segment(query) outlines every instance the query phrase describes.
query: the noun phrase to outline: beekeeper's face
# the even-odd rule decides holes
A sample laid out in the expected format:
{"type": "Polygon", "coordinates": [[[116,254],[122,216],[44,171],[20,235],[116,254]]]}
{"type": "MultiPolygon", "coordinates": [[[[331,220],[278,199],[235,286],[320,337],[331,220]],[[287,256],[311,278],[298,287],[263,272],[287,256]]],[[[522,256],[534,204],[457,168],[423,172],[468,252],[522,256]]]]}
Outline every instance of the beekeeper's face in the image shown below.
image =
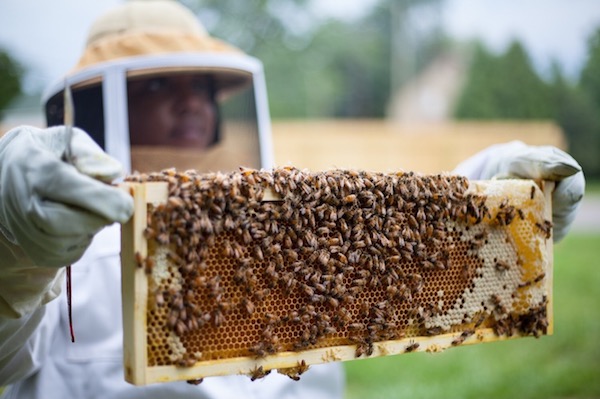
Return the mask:
{"type": "Polygon", "coordinates": [[[128,84],[128,103],[130,138],[132,145],[157,145],[203,149],[207,148],[216,141],[217,111],[215,100],[214,86],[210,77],[206,75],[185,73],[131,79],[128,84]]]}

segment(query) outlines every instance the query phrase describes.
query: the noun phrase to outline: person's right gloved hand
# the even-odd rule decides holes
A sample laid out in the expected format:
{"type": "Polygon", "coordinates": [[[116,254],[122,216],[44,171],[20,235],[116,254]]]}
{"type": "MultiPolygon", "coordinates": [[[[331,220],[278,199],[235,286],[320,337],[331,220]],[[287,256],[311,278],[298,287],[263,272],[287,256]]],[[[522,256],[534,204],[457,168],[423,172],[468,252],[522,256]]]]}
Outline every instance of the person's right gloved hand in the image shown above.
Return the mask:
{"type": "MultiPolygon", "coordinates": [[[[68,164],[61,159],[66,147],[66,131],[63,125],[46,129],[23,126],[9,131],[0,141],[0,233],[0,240],[6,240],[20,248],[33,265],[43,267],[59,267],[69,265],[80,258],[96,233],[105,226],[117,222],[126,222],[133,214],[133,202],[131,196],[109,183],[122,174],[121,164],[108,155],[82,130],[74,128],[71,147],[75,165],[68,164]]],[[[0,258],[0,266],[5,261],[0,258]]]]}

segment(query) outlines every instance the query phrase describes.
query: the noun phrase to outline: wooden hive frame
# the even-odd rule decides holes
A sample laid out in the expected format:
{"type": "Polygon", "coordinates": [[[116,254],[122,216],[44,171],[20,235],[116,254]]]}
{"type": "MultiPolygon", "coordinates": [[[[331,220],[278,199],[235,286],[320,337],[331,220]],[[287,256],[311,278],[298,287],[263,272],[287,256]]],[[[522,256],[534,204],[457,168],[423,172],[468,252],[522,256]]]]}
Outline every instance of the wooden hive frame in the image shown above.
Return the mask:
{"type": "MultiPolygon", "coordinates": [[[[516,293],[535,289],[538,301],[518,305],[520,315],[492,317],[496,310],[488,310],[494,306],[494,300],[483,302],[481,316],[451,323],[451,328],[439,328],[432,320],[436,317],[430,317],[429,328],[424,324],[418,329],[409,326],[405,328],[406,333],[393,334],[390,339],[370,340],[368,345],[352,342],[320,346],[310,345],[294,350],[248,352],[242,356],[216,358],[203,360],[201,355],[176,361],[171,364],[151,364],[149,357],[149,341],[148,328],[149,312],[154,300],[151,285],[151,272],[145,262],[157,253],[157,245],[147,238],[150,210],[169,201],[170,190],[168,182],[128,182],[121,186],[134,197],[135,209],[133,217],[122,229],[122,280],[125,380],[137,385],[178,380],[198,380],[207,376],[246,374],[255,378],[274,368],[295,379],[310,365],[334,361],[344,361],[362,357],[375,357],[417,351],[437,352],[454,346],[487,342],[529,335],[552,334],[553,328],[552,297],[552,246],[551,231],[547,230],[551,220],[551,199],[552,183],[521,180],[470,182],[466,192],[478,193],[484,197],[492,212],[479,220],[486,228],[503,229],[514,236],[520,234],[503,222],[498,225],[500,215],[507,206],[520,214],[521,224],[527,222],[531,231],[538,229],[540,238],[516,245],[518,261],[522,269],[519,274],[522,278],[507,292],[514,297],[516,293]],[[525,329],[514,320],[543,311],[543,320],[535,320],[536,325],[525,329]],[[536,272],[527,269],[529,263],[536,261],[536,272]],[[519,206],[510,201],[520,196],[519,206]],[[527,217],[523,217],[523,210],[529,212],[527,217]],[[530,254],[522,255],[523,250],[530,254]]],[[[285,195],[271,180],[260,194],[259,201],[285,201],[285,195]]],[[[504,267],[500,261],[495,261],[497,270],[504,267]]],[[[459,304],[444,313],[451,314],[453,309],[458,310],[459,304]]],[[[250,177],[246,171],[241,177],[250,177]]],[[[511,218],[518,219],[514,211],[511,218]]],[[[463,297],[463,305],[468,306],[463,297]]],[[[531,292],[524,296],[531,297],[531,292]]]]}

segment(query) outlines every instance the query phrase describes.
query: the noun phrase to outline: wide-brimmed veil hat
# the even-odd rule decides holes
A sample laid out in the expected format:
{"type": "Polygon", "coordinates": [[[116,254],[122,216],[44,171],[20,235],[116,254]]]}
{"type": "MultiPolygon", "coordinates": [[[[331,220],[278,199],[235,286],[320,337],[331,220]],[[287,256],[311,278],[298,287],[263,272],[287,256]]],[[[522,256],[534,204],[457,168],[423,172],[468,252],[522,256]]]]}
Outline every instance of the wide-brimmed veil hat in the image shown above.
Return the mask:
{"type": "Polygon", "coordinates": [[[62,93],[67,83],[74,89],[76,124],[85,129],[109,153],[121,161],[128,170],[130,149],[127,123],[127,83],[128,79],[167,73],[194,72],[210,74],[214,82],[218,99],[222,100],[248,87],[252,88],[256,113],[256,120],[259,136],[262,167],[272,167],[270,120],[263,66],[259,60],[246,54],[238,48],[208,34],[198,18],[187,8],[173,0],[132,0],[118,6],[96,19],[89,30],[84,50],[76,64],[66,75],[49,86],[43,95],[48,125],[62,124],[62,93]]]}

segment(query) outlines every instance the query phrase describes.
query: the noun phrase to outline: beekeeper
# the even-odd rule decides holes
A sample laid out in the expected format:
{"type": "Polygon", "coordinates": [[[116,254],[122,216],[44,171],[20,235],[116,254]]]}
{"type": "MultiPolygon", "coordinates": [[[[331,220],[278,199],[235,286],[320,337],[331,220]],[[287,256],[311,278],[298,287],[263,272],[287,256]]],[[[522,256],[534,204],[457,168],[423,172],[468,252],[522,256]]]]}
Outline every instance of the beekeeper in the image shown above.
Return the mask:
{"type": "MultiPolygon", "coordinates": [[[[262,63],[237,49],[208,35],[192,13],[172,0],[151,0],[127,2],[100,18],[92,25],[84,53],[75,68],[46,91],[44,98],[48,129],[21,126],[6,133],[0,141],[0,385],[7,386],[3,397],[14,398],[308,398],[341,398],[344,394],[344,377],[340,363],[313,366],[297,382],[275,372],[255,383],[245,376],[210,377],[198,386],[178,382],[136,387],[125,382],[123,368],[120,276],[120,225],[128,220],[133,210],[132,198],[108,183],[129,171],[155,171],[166,168],[209,170],[233,170],[240,166],[272,168],[270,124],[262,63]],[[63,124],[63,92],[67,84],[73,90],[76,129],[71,143],[74,165],[65,162],[66,130],[63,124]],[[72,265],[76,343],[71,343],[68,325],[66,295],[59,295],[65,281],[64,266],[72,265]]],[[[497,175],[559,180],[553,197],[554,239],[562,239],[572,221],[584,190],[583,174],[575,159],[555,148],[526,146],[520,142],[493,147],[462,163],[456,171],[470,177],[487,179],[497,175]]]]}

